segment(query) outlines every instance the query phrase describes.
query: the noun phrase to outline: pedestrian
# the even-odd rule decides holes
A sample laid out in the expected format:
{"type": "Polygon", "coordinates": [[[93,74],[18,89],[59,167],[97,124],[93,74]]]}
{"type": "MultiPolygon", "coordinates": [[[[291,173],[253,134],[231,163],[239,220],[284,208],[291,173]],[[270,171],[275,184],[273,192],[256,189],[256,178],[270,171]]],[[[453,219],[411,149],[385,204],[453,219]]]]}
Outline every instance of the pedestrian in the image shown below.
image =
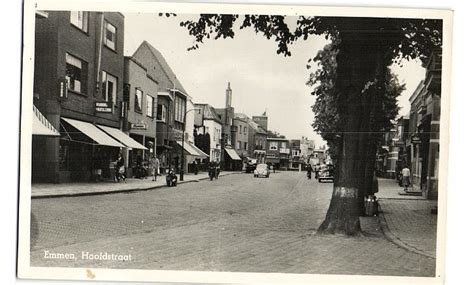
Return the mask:
{"type": "Polygon", "coordinates": [[[220,172],[220,162],[216,162],[216,177],[215,175],[216,179],[218,179],[220,172]]]}
{"type": "Polygon", "coordinates": [[[308,163],[307,166],[307,175],[308,179],[311,179],[312,173],[312,167],[310,163],[308,163]]]}
{"type": "Polygon", "coordinates": [[[114,180],[117,180],[119,183],[121,178],[124,182],[125,180],[125,174],[124,159],[121,153],[119,153],[118,156],[118,158],[115,164],[115,175],[114,180]]]}
{"type": "Polygon", "coordinates": [[[404,191],[407,191],[411,183],[410,182],[410,171],[408,167],[406,165],[402,170],[402,178],[404,189],[404,191]]]}
{"type": "Polygon", "coordinates": [[[152,169],[152,177],[153,177],[152,181],[157,181],[157,176],[159,173],[159,169],[160,165],[159,159],[155,156],[154,156],[151,158],[150,165],[152,169]]]}
{"type": "Polygon", "coordinates": [[[198,166],[196,162],[196,160],[194,160],[192,164],[193,166],[194,174],[197,175],[198,173],[198,166]]]}

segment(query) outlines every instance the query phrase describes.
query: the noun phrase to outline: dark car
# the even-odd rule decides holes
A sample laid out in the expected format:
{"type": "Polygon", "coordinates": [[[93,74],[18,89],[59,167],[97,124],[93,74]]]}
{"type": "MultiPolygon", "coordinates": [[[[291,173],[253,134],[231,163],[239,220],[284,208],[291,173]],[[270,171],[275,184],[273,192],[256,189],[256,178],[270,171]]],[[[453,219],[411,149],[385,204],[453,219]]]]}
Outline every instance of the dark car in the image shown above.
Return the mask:
{"type": "Polygon", "coordinates": [[[257,164],[256,160],[249,160],[245,163],[244,167],[245,165],[245,172],[248,173],[253,173],[256,168],[257,164]]]}
{"type": "Polygon", "coordinates": [[[318,182],[327,181],[335,182],[334,181],[334,166],[332,165],[322,165],[318,173],[318,182]]]}

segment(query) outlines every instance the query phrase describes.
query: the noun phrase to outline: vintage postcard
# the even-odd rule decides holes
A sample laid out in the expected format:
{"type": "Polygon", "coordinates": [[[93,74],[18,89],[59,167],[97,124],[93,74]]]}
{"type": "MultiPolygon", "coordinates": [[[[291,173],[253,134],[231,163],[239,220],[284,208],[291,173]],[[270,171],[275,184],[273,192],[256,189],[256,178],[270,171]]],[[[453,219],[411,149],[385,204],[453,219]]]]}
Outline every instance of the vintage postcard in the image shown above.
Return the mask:
{"type": "Polygon", "coordinates": [[[182,3],[143,1],[24,1],[19,212],[18,277],[30,279],[222,283],[281,283],[442,284],[445,276],[445,255],[448,139],[451,61],[452,11],[429,9],[226,4],[182,3]]]}

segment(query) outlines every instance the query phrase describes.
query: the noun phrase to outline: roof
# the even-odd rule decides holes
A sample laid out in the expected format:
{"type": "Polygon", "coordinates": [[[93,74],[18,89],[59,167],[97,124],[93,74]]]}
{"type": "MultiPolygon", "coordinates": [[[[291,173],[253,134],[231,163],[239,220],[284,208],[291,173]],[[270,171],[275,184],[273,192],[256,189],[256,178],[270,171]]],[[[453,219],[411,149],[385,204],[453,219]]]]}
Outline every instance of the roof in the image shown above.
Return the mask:
{"type": "Polygon", "coordinates": [[[177,77],[163,56],[158,50],[149,43],[147,41],[143,41],[142,43],[134,53],[131,57],[135,57],[135,54],[142,48],[148,48],[164,71],[166,76],[174,85],[174,89],[187,96],[188,96],[183,86],[177,78],[177,77]]]}
{"type": "Polygon", "coordinates": [[[250,118],[246,115],[242,113],[234,113],[234,118],[236,118],[244,120],[250,120],[250,118]]]}
{"type": "Polygon", "coordinates": [[[277,141],[289,141],[289,139],[278,137],[267,137],[267,140],[270,141],[270,140],[277,141]]]}
{"type": "Polygon", "coordinates": [[[257,132],[257,133],[264,134],[266,135],[267,133],[262,127],[255,122],[251,120],[248,121],[249,126],[257,132]]]}
{"type": "Polygon", "coordinates": [[[198,103],[194,104],[195,108],[198,108],[203,110],[203,119],[208,120],[214,120],[220,123],[222,123],[217,113],[214,108],[211,105],[207,104],[198,103]]]}

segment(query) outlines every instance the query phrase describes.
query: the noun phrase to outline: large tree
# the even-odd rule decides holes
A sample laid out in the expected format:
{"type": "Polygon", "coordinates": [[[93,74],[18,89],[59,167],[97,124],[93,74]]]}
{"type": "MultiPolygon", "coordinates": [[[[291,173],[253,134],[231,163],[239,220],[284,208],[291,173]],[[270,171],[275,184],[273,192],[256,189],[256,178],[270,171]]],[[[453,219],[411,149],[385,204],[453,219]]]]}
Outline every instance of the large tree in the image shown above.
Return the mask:
{"type": "Polygon", "coordinates": [[[389,72],[389,66],[396,60],[418,58],[425,62],[434,49],[441,48],[442,24],[441,20],[425,19],[374,18],[315,17],[299,16],[295,30],[290,30],[285,17],[281,15],[247,15],[201,14],[198,20],[185,21],[181,23],[195,39],[195,44],[189,49],[195,49],[207,39],[232,38],[236,35],[234,30],[237,26],[241,29],[252,28],[256,33],[276,42],[277,46],[276,52],[285,56],[291,56],[290,46],[294,41],[312,36],[323,35],[333,43],[327,49],[336,64],[317,76],[324,76],[332,72],[334,76],[330,86],[326,86],[333,102],[326,106],[327,110],[317,110],[321,116],[329,116],[314,127],[325,133],[332,133],[335,150],[337,156],[336,177],[331,202],[325,220],[318,229],[322,233],[343,233],[352,235],[360,232],[359,216],[361,212],[361,203],[369,187],[367,182],[372,172],[367,168],[375,157],[376,145],[375,135],[383,118],[387,118],[387,111],[393,111],[394,108],[389,109],[389,100],[384,100],[384,96],[392,97],[401,90],[389,90],[396,88],[389,72]],[[331,131],[330,116],[337,120],[337,128],[331,131]]]}

